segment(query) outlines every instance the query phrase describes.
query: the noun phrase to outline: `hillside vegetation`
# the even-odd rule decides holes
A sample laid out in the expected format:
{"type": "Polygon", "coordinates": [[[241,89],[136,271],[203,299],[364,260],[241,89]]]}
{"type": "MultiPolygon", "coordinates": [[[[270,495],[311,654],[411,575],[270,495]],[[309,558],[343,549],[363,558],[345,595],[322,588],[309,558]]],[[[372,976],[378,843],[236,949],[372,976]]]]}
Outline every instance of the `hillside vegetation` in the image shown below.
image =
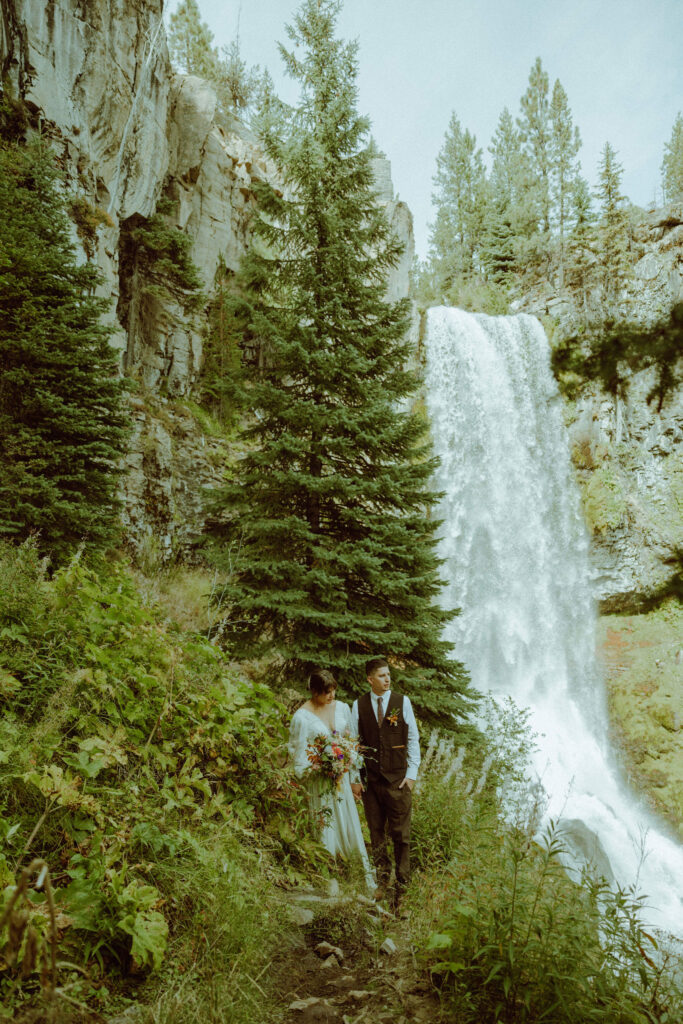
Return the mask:
{"type": "MultiPolygon", "coordinates": [[[[530,735],[523,711],[477,699],[441,628],[456,612],[441,608],[431,456],[424,417],[406,410],[419,385],[407,339],[408,302],[386,303],[387,273],[401,255],[373,191],[369,123],[356,112],[357,48],[335,38],[336,0],[304,0],[290,33],[297,52],[282,52],[303,93],[299,107],[286,107],[263,82],[261,134],[270,156],[294,186],[288,196],[264,184],[258,191],[256,240],[239,276],[209,298],[208,317],[216,321],[195,410],[236,442],[213,452],[224,482],[212,492],[210,537],[197,538],[195,566],[154,570],[156,536],[149,535],[149,563],[132,564],[121,543],[117,490],[130,423],[126,394],[99,318],[107,300],[92,299],[100,278],[80,266],[68,232],[67,208],[83,231],[89,212],[75,201],[33,112],[3,84],[0,209],[0,431],[5,439],[0,472],[0,1020],[31,1024],[250,1024],[298,1019],[323,967],[312,956],[321,939],[348,946],[370,1001],[351,1018],[334,996],[322,1015],[336,1024],[375,1019],[568,1024],[676,1024],[683,1012],[679,965],[673,940],[646,931],[639,892],[609,887],[589,863],[567,871],[562,830],[553,822],[539,835],[545,794],[529,780],[530,735]],[[398,918],[360,892],[357,867],[332,860],[319,841],[321,828],[287,762],[288,723],[306,670],[318,662],[334,666],[345,700],[363,685],[362,665],[379,646],[388,653],[398,686],[406,679],[422,724],[424,756],[413,814],[414,873],[398,918]],[[400,979],[376,968],[393,935],[403,954],[400,979]]],[[[127,240],[140,266],[151,263],[150,288],[175,288],[193,309],[202,305],[187,240],[166,221],[163,204],[145,225],[129,226],[127,240]]],[[[219,60],[202,28],[194,0],[184,0],[175,29],[204,36],[210,77],[240,74],[238,49],[219,60]]],[[[221,98],[226,122],[248,99],[232,91],[221,98]]]]}
{"type": "Polygon", "coordinates": [[[58,995],[60,1019],[75,1019],[77,1007],[108,1008],[133,997],[152,971],[144,998],[169,1002],[169,977],[182,987],[201,985],[207,1005],[217,985],[226,1020],[252,1019],[254,988],[245,980],[262,972],[278,945],[279,902],[272,894],[273,883],[292,884],[304,864],[308,875],[327,870],[327,855],[315,840],[301,796],[285,767],[285,709],[269,688],[249,680],[201,635],[184,632],[141,599],[123,561],[97,572],[77,559],[49,579],[32,542],[0,549],[0,635],[2,720],[0,724],[0,883],[4,910],[14,905],[2,936],[3,998],[11,1020],[41,991],[58,995]],[[226,984],[231,972],[241,976],[241,988],[226,984]]]}

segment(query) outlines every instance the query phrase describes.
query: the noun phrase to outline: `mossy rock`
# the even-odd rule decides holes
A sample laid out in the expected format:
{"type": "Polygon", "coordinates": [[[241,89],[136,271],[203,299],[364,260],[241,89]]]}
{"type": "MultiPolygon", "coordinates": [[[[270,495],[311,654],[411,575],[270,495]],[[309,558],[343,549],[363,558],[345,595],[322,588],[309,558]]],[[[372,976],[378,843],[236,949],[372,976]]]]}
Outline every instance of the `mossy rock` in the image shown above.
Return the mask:
{"type": "Polygon", "coordinates": [[[647,798],[652,808],[674,826],[683,838],[683,716],[680,710],[683,704],[683,607],[680,602],[672,599],[656,610],[643,614],[627,616],[606,615],[600,621],[600,638],[611,723],[615,739],[635,785],[647,798]]]}
{"type": "Polygon", "coordinates": [[[592,473],[583,493],[583,503],[585,518],[592,533],[599,534],[617,528],[625,522],[627,510],[626,498],[618,475],[611,466],[601,466],[592,473]]]}

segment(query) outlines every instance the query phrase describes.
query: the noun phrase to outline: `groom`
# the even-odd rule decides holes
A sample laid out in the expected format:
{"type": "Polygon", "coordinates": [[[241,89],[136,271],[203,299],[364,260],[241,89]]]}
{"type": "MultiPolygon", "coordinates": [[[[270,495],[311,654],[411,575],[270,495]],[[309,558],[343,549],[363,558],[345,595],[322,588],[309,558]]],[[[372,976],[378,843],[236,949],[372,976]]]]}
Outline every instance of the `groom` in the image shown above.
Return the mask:
{"type": "Polygon", "coordinates": [[[364,758],[363,782],[352,785],[354,797],[362,800],[370,832],[373,859],[377,872],[378,887],[375,897],[380,900],[386,892],[391,869],[386,840],[387,827],[393,843],[396,884],[391,900],[396,909],[410,877],[410,828],[412,804],[412,792],[420,762],[420,752],[417,726],[410,699],[391,690],[391,677],[388,663],[383,657],[369,659],[365,668],[370,691],[353,703],[352,718],[363,747],[367,748],[364,758]]]}

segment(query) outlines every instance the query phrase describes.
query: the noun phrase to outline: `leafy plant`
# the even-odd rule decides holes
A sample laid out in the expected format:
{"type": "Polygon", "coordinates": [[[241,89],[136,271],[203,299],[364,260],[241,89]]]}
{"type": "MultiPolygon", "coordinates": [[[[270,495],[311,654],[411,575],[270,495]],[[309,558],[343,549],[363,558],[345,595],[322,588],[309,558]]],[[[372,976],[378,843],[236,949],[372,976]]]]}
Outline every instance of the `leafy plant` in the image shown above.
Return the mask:
{"type": "Polygon", "coordinates": [[[450,1013],[463,1024],[487,1021],[569,1024],[576,1021],[634,1024],[672,1021],[683,1007],[683,995],[675,970],[675,952],[659,952],[657,939],[645,931],[641,923],[642,899],[632,891],[610,888],[603,880],[585,872],[578,881],[567,875],[562,827],[551,824],[538,836],[539,796],[525,780],[530,739],[523,716],[509,708],[491,709],[488,737],[475,751],[455,751],[450,738],[436,735],[429,744],[416,805],[415,824],[416,853],[423,870],[419,888],[409,893],[415,939],[422,945],[424,959],[450,1013]],[[503,785],[509,774],[513,792],[503,785]]]}
{"type": "MultiPolygon", "coordinates": [[[[103,998],[103,980],[125,992],[128,979],[179,968],[192,936],[199,971],[208,978],[212,958],[204,955],[202,932],[214,910],[210,894],[230,882],[233,917],[226,911],[212,940],[235,971],[248,971],[247,962],[269,957],[273,947],[266,917],[278,901],[262,897],[268,877],[291,885],[304,869],[309,878],[328,864],[309,817],[305,794],[292,783],[286,764],[286,711],[268,688],[243,677],[203,635],[183,633],[165,621],[155,608],[143,605],[126,565],[118,562],[97,571],[76,559],[48,579],[33,541],[16,548],[5,544],[0,551],[0,580],[7,581],[6,603],[0,606],[0,664],[13,681],[13,691],[3,694],[0,736],[0,906],[16,891],[16,878],[26,860],[40,858],[49,867],[59,928],[59,960],[69,964],[59,985],[89,1004],[103,998]],[[23,596],[16,608],[10,599],[13,591],[23,596]],[[254,879],[264,876],[257,896],[254,879]],[[238,934],[251,914],[244,938],[238,934]]],[[[40,996],[33,981],[20,979],[21,964],[0,982],[0,990],[14,1005],[40,996]]],[[[7,952],[8,935],[0,936],[0,955],[7,952]]]]}

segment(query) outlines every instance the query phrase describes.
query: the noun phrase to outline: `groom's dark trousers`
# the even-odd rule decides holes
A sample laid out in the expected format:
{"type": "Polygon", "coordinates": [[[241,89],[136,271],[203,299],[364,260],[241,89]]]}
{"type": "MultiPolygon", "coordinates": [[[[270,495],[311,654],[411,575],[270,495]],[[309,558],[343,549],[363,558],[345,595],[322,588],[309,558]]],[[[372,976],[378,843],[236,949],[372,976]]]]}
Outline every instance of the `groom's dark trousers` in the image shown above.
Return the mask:
{"type": "Polygon", "coordinates": [[[402,713],[403,696],[392,691],[382,724],[378,725],[369,693],[358,699],[359,738],[364,749],[363,791],[362,799],[370,833],[373,859],[377,872],[379,886],[385,886],[389,879],[391,868],[386,839],[387,831],[393,843],[397,888],[402,891],[410,879],[410,830],[412,803],[412,794],[408,785],[398,788],[406,774],[408,729],[402,713]]]}

